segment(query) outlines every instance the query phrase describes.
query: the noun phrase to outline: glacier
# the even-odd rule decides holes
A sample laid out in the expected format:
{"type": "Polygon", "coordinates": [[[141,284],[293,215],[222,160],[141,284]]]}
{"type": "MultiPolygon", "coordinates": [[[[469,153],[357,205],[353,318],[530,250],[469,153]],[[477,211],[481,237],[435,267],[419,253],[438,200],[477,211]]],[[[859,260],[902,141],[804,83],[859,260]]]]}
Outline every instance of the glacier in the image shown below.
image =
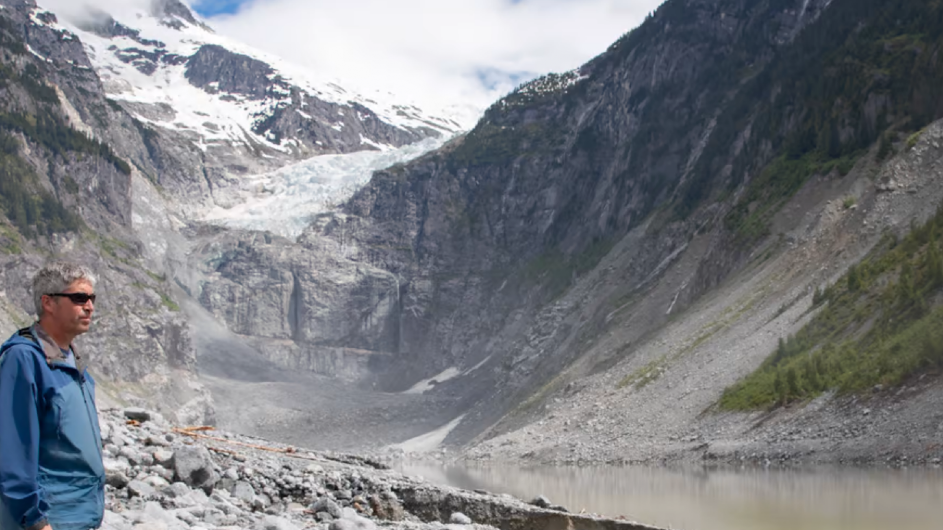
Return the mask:
{"type": "Polygon", "coordinates": [[[369,181],[375,171],[412,160],[443,145],[449,138],[431,138],[396,149],[385,147],[377,151],[362,151],[357,153],[319,156],[260,175],[241,178],[235,188],[227,190],[232,203],[229,207],[216,206],[205,213],[202,218],[204,222],[232,228],[266,231],[293,239],[298,237],[310,223],[314,216],[334,209],[349,198],[369,181]]]}

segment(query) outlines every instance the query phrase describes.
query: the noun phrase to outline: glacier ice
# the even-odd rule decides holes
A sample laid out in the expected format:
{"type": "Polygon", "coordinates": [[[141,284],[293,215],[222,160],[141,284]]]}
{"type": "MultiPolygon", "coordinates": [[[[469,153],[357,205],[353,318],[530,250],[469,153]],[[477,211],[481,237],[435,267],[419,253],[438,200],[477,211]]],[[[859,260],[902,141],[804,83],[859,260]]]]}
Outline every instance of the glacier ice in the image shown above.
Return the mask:
{"type": "Polygon", "coordinates": [[[215,206],[203,216],[203,221],[233,228],[269,231],[290,238],[296,238],[310,223],[313,216],[333,209],[348,199],[371,179],[373,172],[411,160],[441,146],[447,139],[430,138],[423,141],[395,149],[359,152],[350,154],[319,156],[260,175],[241,179],[237,189],[230,190],[235,197],[235,204],[230,207],[215,206]]]}

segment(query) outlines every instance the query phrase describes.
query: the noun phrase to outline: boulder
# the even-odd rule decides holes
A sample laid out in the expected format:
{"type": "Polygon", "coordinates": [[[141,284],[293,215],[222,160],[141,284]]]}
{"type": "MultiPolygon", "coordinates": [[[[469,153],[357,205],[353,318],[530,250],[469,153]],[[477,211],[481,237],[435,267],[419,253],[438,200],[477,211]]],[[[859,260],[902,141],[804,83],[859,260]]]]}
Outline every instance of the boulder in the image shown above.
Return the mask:
{"type": "Polygon", "coordinates": [[[368,498],[368,502],[373,511],[374,515],[381,520],[394,521],[401,521],[405,519],[405,511],[396,496],[391,492],[385,492],[379,495],[372,495],[368,498]]]}
{"type": "Polygon", "coordinates": [[[337,503],[330,499],[325,497],[318,500],[309,506],[309,510],[315,514],[322,513],[328,513],[333,519],[338,519],[342,517],[342,509],[337,503]]]}
{"type": "Polygon", "coordinates": [[[252,503],[256,495],[254,488],[248,482],[238,481],[232,489],[232,497],[243,501],[248,504],[252,503]]]}
{"type": "Polygon", "coordinates": [[[156,489],[146,482],[139,480],[132,480],[127,486],[129,493],[133,496],[149,499],[156,497],[157,493],[156,489]]]}
{"type": "Polygon", "coordinates": [[[193,488],[198,488],[210,493],[219,480],[219,475],[215,470],[208,450],[201,446],[184,446],[175,451],[173,456],[175,479],[193,488]]]}
{"type": "Polygon", "coordinates": [[[128,486],[130,480],[124,473],[120,471],[110,470],[106,470],[106,484],[113,487],[117,489],[122,489],[128,486]]]}
{"type": "Polygon", "coordinates": [[[128,408],[123,411],[124,416],[128,419],[136,421],[145,422],[151,420],[152,416],[151,412],[141,408],[128,408]]]}
{"type": "Polygon", "coordinates": [[[169,469],[173,467],[174,452],[166,449],[159,449],[153,452],[153,459],[156,464],[169,469]]]}

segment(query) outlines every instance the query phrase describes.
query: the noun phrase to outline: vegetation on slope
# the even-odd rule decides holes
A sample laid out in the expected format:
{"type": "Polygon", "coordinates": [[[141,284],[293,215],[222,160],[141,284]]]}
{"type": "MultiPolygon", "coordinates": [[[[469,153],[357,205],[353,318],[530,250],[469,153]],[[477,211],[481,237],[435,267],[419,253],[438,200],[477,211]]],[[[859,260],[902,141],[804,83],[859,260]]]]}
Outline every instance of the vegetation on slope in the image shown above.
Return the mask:
{"type": "Polygon", "coordinates": [[[889,235],[859,264],[851,268],[836,284],[815,293],[813,305],[822,309],[797,335],[780,341],[778,348],[754,373],[725,391],[720,401],[720,408],[728,410],[744,410],[782,405],[815,397],[826,391],[835,390],[841,394],[854,393],[880,385],[889,387],[901,384],[909,378],[943,368],[943,206],[935,216],[921,226],[916,226],[901,242],[889,235]]]}
{"type": "MultiPolygon", "coordinates": [[[[23,235],[29,238],[42,234],[75,231],[85,225],[75,213],[68,210],[49,192],[40,186],[36,175],[30,166],[18,156],[19,142],[12,136],[0,130],[0,210],[23,235]]],[[[8,251],[12,252],[18,247],[8,247],[8,251]]]]}
{"type": "MultiPolygon", "coordinates": [[[[884,143],[878,158],[887,157],[890,145],[889,130],[915,131],[943,115],[943,101],[937,88],[943,85],[943,62],[938,60],[943,47],[943,4],[937,0],[916,0],[908,2],[887,2],[883,0],[834,0],[819,20],[800,34],[792,45],[783,48],[768,67],[746,79],[730,109],[719,115],[716,129],[684,189],[678,210],[683,216],[695,209],[704,199],[745,188],[724,223],[747,242],[766,235],[769,218],[809,177],[836,169],[846,172],[866,149],[880,139],[884,143]],[[726,188],[717,180],[741,132],[748,128],[751,132],[735,158],[726,188]],[[780,154],[761,171],[756,166],[767,151],[780,154]]],[[[747,35],[743,38],[762,39],[767,35],[747,35]]]]}
{"type": "MultiPolygon", "coordinates": [[[[59,109],[60,101],[55,89],[47,84],[41,69],[31,62],[17,70],[15,61],[0,63],[0,92],[3,96],[3,104],[0,108],[0,209],[21,234],[28,238],[55,233],[80,230],[84,224],[78,215],[66,209],[54,194],[43,188],[35,171],[20,155],[21,141],[15,133],[40,146],[53,158],[64,157],[70,153],[79,158],[86,156],[101,158],[126,175],[131,173],[131,166],[114,154],[110,147],[72,128],[64,121],[59,109]]],[[[28,50],[8,19],[0,15],[0,52],[5,56],[28,56],[28,50]]],[[[78,185],[74,179],[67,177],[62,182],[62,193],[78,194],[78,185]]],[[[20,250],[14,242],[3,247],[8,253],[20,250]]],[[[12,242],[16,238],[4,237],[12,242]]]]}

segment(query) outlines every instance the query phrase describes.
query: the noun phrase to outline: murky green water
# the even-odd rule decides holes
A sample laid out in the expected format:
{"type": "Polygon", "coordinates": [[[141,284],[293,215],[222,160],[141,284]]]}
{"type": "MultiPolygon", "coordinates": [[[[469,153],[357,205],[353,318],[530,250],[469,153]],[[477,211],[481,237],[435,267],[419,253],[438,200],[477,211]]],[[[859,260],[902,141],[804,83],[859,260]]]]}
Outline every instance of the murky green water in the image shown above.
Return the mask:
{"type": "Polygon", "coordinates": [[[943,530],[943,471],[938,469],[890,470],[823,469],[812,471],[776,470],[711,471],[673,471],[661,469],[622,467],[575,468],[570,467],[454,466],[445,467],[421,464],[403,464],[400,469],[409,474],[422,476],[431,482],[469,489],[483,489],[498,493],[508,493],[526,500],[541,494],[575,512],[584,510],[614,517],[622,515],[639,522],[674,529],[691,530],[943,530]]]}

